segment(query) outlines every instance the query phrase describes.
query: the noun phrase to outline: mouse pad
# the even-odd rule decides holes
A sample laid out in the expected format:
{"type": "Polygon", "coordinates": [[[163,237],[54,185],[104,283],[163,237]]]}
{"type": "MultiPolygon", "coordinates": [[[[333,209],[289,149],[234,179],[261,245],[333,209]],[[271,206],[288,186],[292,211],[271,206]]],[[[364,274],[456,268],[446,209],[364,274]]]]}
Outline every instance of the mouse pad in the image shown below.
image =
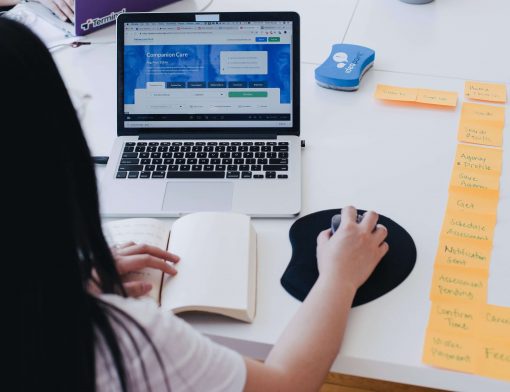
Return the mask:
{"type": "MultiPolygon", "coordinates": [[[[331,227],[331,219],[334,215],[339,213],[340,209],[330,209],[309,214],[297,220],[290,229],[289,236],[292,247],[292,258],[281,279],[281,283],[287,292],[300,301],[305,299],[318,277],[316,254],[316,239],[320,232],[331,227]]],[[[388,234],[386,241],[389,246],[389,251],[383,258],[367,281],[358,289],[353,301],[352,307],[367,303],[387,293],[404,281],[411,272],[415,264],[417,255],[415,244],[408,232],[394,221],[380,214],[378,222],[388,228],[388,234]]],[[[358,214],[364,214],[364,210],[358,210],[358,214]]]]}

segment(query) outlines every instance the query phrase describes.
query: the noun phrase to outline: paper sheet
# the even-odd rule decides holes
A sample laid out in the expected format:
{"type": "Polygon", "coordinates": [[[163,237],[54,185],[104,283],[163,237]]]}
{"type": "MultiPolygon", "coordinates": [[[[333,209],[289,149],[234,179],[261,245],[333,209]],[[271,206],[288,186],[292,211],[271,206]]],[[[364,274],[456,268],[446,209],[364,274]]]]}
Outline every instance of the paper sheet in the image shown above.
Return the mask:
{"type": "Polygon", "coordinates": [[[487,83],[472,81],[465,81],[465,89],[464,93],[466,98],[470,98],[471,99],[502,103],[506,103],[506,85],[501,83],[487,83]]]}

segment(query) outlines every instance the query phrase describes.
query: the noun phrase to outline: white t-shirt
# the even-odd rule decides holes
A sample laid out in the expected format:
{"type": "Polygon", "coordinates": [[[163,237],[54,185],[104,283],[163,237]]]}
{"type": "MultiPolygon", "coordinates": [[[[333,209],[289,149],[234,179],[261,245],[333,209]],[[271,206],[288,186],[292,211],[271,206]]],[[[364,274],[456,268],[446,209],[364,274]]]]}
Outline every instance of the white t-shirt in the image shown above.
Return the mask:
{"type": "MultiPolygon", "coordinates": [[[[193,329],[190,325],[172,314],[161,312],[151,300],[140,300],[112,295],[101,295],[101,299],[114,305],[132,317],[144,328],[160,355],[169,385],[172,392],[188,391],[227,392],[238,392],[243,390],[246,379],[246,366],[240,354],[217,344],[193,329]]],[[[125,365],[126,378],[133,391],[149,391],[146,378],[153,392],[166,390],[164,374],[150,345],[139,330],[131,323],[122,319],[127,331],[110,317],[111,322],[120,344],[125,365]],[[137,351],[131,342],[128,331],[132,336],[138,347],[137,351]],[[145,367],[147,376],[144,377],[142,362],[145,367]]],[[[96,332],[98,339],[96,346],[96,391],[121,391],[120,383],[108,349],[101,335],[96,332]]]]}

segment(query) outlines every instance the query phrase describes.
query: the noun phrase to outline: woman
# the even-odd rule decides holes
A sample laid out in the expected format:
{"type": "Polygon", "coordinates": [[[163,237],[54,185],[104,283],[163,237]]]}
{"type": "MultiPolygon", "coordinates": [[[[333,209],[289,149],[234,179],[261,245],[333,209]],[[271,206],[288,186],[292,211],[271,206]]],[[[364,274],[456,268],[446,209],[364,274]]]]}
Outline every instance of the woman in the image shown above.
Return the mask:
{"type": "Polygon", "coordinates": [[[175,316],[161,312],[146,302],[127,298],[117,267],[123,272],[147,266],[159,268],[169,273],[175,273],[163,260],[177,261],[176,257],[161,250],[132,244],[116,251],[114,260],[102,234],[93,166],[84,137],[64,85],[50,56],[42,43],[25,28],[11,21],[0,19],[0,70],[2,77],[2,134],[4,138],[4,179],[7,210],[3,224],[10,229],[8,249],[25,250],[27,256],[5,265],[9,276],[23,276],[23,289],[7,301],[14,306],[7,324],[23,334],[10,358],[11,374],[22,374],[17,380],[18,390],[105,391],[129,390],[216,391],[317,391],[339,350],[350,306],[356,290],[368,277],[387,250],[386,229],[377,224],[377,214],[369,211],[357,225],[355,208],[347,207],[342,210],[342,224],[333,236],[330,230],[322,231],[317,240],[317,256],[320,275],[314,287],[270,353],[265,363],[254,361],[211,342],[175,316]]]}

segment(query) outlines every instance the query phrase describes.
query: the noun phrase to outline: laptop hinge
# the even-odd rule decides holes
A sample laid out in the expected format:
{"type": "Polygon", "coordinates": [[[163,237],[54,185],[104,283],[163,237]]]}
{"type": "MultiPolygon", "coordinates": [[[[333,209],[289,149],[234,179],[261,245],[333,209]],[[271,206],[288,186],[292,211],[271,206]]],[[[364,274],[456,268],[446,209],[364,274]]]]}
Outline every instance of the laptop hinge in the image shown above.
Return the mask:
{"type": "Polygon", "coordinates": [[[160,139],[174,139],[172,140],[181,139],[277,139],[277,134],[270,133],[264,134],[248,134],[233,134],[229,133],[221,134],[216,133],[212,134],[208,133],[192,133],[194,134],[187,133],[179,134],[175,133],[171,134],[161,134],[158,133],[154,134],[147,134],[139,135],[139,140],[160,139]]]}

